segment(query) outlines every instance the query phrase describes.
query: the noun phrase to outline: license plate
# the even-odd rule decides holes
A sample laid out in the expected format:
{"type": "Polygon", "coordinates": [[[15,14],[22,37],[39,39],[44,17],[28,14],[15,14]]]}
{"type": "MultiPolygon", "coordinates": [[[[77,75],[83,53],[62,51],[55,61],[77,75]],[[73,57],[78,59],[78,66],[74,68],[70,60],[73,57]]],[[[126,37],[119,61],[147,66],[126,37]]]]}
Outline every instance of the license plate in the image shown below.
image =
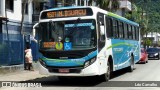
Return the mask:
{"type": "Polygon", "coordinates": [[[69,73],[69,69],[59,69],[59,72],[62,73],[69,73]]]}
{"type": "Polygon", "coordinates": [[[155,57],[152,55],[150,55],[150,57],[155,57]]]}

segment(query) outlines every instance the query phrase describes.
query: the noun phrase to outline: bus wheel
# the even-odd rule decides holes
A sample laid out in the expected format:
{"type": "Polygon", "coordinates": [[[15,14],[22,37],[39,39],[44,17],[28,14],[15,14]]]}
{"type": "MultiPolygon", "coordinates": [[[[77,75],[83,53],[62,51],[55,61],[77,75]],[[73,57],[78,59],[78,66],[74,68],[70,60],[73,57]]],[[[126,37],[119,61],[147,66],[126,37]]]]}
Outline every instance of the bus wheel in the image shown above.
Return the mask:
{"type": "Polygon", "coordinates": [[[131,72],[133,72],[134,68],[134,57],[132,55],[130,61],[130,66],[128,67],[128,71],[131,72]]]}
{"type": "Polygon", "coordinates": [[[104,81],[109,81],[111,74],[111,69],[110,62],[108,62],[107,65],[107,72],[101,76],[101,79],[104,81]]]}

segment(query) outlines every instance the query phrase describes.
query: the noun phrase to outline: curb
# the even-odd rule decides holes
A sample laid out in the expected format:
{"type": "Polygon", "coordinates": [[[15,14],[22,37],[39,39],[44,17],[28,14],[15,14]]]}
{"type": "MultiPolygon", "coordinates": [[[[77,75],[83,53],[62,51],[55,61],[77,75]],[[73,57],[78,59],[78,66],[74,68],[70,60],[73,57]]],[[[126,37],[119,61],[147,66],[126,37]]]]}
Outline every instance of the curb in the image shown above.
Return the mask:
{"type": "Polygon", "coordinates": [[[0,69],[0,74],[4,74],[16,72],[24,70],[24,64],[21,64],[19,65],[6,66],[1,66],[0,69]]]}
{"type": "MultiPolygon", "coordinates": [[[[0,69],[0,75],[2,75],[12,73],[23,71],[24,71],[24,64],[19,64],[21,65],[17,65],[5,66],[1,66],[0,69]]],[[[36,71],[38,68],[38,64],[34,62],[33,61],[33,66],[36,71]]]]}

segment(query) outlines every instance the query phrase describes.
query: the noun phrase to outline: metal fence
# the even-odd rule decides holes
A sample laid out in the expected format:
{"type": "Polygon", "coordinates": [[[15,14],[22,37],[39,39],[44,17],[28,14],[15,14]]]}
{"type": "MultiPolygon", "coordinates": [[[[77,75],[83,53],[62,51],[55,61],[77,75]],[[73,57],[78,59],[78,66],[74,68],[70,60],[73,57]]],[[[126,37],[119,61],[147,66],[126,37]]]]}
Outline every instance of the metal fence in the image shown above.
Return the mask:
{"type": "Polygon", "coordinates": [[[0,42],[0,65],[9,65],[22,64],[24,59],[23,58],[23,40],[21,35],[13,34],[8,34],[10,35],[4,34],[0,34],[0,39],[1,37],[0,42]],[[16,38],[18,40],[12,40],[16,38]]]}
{"type": "MultiPolygon", "coordinates": [[[[8,31],[9,29],[8,35],[6,29],[6,25],[3,25],[3,31],[4,32],[0,33],[0,66],[9,65],[14,65],[23,64],[24,62],[24,55],[25,41],[24,36],[20,34],[20,26],[10,25],[8,25],[8,31]]],[[[32,42],[31,41],[31,46],[32,50],[33,58],[34,61],[38,60],[38,45],[36,43],[32,42]]]]}

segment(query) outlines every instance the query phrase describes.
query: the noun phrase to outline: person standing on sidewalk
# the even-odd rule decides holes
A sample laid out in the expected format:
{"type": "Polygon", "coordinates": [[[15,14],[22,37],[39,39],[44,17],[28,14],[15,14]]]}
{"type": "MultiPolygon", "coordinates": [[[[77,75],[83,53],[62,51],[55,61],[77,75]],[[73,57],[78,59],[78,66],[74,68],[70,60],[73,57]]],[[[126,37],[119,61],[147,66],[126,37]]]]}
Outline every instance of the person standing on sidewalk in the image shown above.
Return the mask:
{"type": "Polygon", "coordinates": [[[27,45],[26,49],[25,50],[25,69],[28,70],[34,71],[32,63],[33,61],[32,55],[32,51],[30,45],[27,45]]]}

